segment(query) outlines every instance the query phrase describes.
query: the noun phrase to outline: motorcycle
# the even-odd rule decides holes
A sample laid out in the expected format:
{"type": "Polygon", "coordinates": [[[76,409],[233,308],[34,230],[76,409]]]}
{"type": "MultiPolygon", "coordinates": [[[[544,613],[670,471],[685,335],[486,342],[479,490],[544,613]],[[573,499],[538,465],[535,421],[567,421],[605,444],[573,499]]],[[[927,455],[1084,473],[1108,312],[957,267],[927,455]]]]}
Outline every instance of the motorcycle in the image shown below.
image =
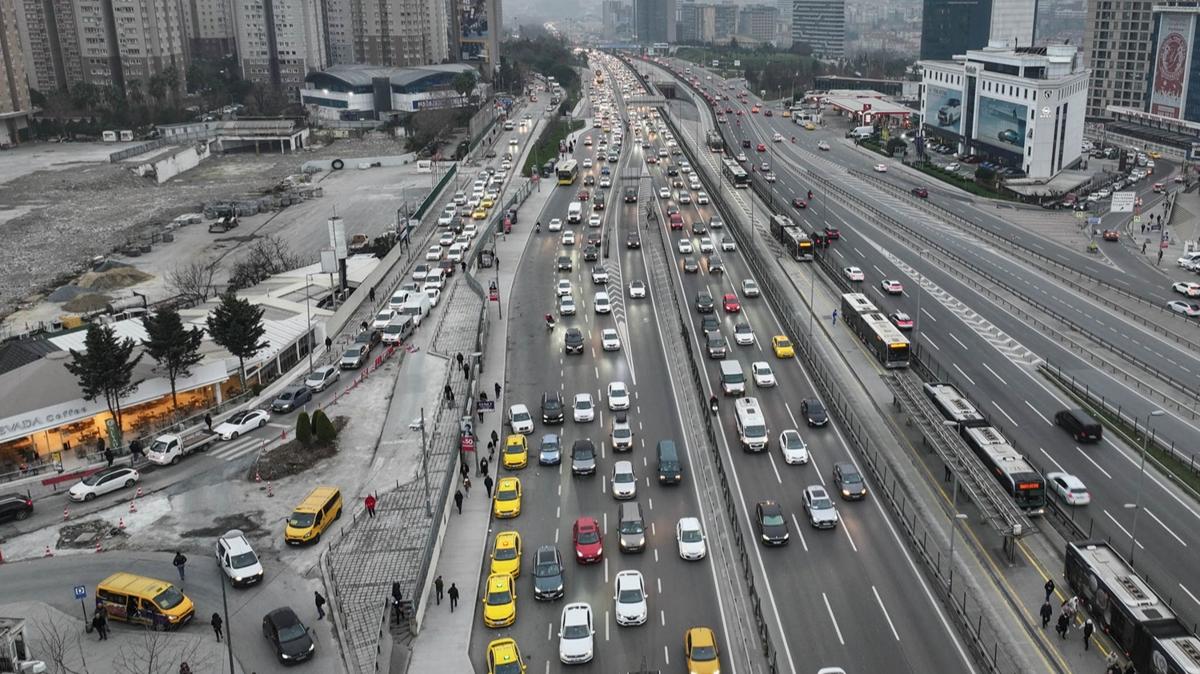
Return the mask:
{"type": "Polygon", "coordinates": [[[716,414],[718,411],[718,399],[714,396],[710,398],[710,407],[713,414],[716,414]]]}
{"type": "Polygon", "coordinates": [[[546,326],[548,330],[553,330],[556,324],[554,317],[550,314],[546,314],[545,317],[546,326]]]}

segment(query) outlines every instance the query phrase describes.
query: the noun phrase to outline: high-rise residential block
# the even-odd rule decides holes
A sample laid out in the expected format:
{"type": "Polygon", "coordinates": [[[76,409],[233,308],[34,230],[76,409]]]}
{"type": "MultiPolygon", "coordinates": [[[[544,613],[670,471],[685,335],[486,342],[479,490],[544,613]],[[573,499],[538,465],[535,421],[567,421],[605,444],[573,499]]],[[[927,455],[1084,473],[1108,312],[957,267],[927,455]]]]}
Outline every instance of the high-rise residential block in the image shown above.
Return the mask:
{"type": "Polygon", "coordinates": [[[326,0],[325,4],[327,36],[330,62],[336,64],[365,64],[396,67],[417,66],[443,62],[449,59],[450,6],[448,0],[326,0]]]}
{"type": "Polygon", "coordinates": [[[1085,26],[1083,50],[1090,69],[1087,115],[1090,119],[1107,117],[1106,107],[1110,105],[1129,108],[1142,109],[1144,105],[1152,51],[1152,3],[1147,0],[1095,0],[1088,3],[1088,18],[1085,26]]]}
{"type": "Polygon", "coordinates": [[[755,4],[742,6],[739,13],[738,28],[738,34],[746,37],[757,43],[774,43],[776,36],[776,26],[778,21],[779,11],[774,5],[755,4]]]}
{"type": "Polygon", "coordinates": [[[991,42],[1002,41],[1014,48],[1032,46],[1035,36],[1037,0],[925,0],[923,5],[920,55],[922,59],[948,60],[969,50],[982,49],[991,42]]]}
{"type": "Polygon", "coordinates": [[[0,0],[0,147],[7,147],[16,143],[26,136],[31,112],[29,89],[26,79],[25,62],[18,28],[17,13],[17,6],[13,0],[0,0]]]}
{"type": "Polygon", "coordinates": [[[236,46],[243,78],[259,84],[282,90],[292,96],[304,87],[304,79],[310,70],[325,68],[328,63],[321,3],[317,0],[234,0],[236,46]]]}
{"type": "Polygon", "coordinates": [[[794,45],[799,44],[807,45],[812,51],[813,55],[825,59],[837,59],[845,57],[845,0],[793,0],[792,39],[794,45]]]}
{"type": "Polygon", "coordinates": [[[216,59],[235,54],[236,42],[234,23],[233,0],[183,0],[184,9],[183,14],[190,59],[198,57],[216,59]]]}
{"type": "Polygon", "coordinates": [[[669,43],[676,41],[676,12],[674,0],[634,0],[634,25],[636,41],[642,44],[669,43]]]}
{"type": "Polygon", "coordinates": [[[477,65],[487,77],[499,67],[499,42],[502,25],[502,8],[500,0],[453,0],[452,4],[455,39],[451,52],[457,54],[459,61],[477,65]]]}

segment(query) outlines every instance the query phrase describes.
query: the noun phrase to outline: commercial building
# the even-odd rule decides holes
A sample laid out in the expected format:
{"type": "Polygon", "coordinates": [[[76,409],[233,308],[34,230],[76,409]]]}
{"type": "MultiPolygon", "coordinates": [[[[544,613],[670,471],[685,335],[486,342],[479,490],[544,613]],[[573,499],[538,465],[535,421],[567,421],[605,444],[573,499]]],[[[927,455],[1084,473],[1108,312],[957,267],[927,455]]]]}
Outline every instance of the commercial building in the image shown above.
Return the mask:
{"type": "Polygon", "coordinates": [[[367,3],[356,0],[328,0],[325,4],[326,28],[329,47],[329,59],[332,64],[366,64],[389,67],[403,67],[445,62],[450,58],[450,0],[383,0],[367,3]]]}
{"type": "Polygon", "coordinates": [[[320,119],[331,120],[384,120],[401,113],[466,107],[470,97],[459,94],[453,87],[454,78],[465,72],[477,75],[478,71],[470,64],[441,64],[411,68],[389,68],[359,65],[340,65],[309,73],[300,95],[302,104],[320,119]]]}
{"type": "Polygon", "coordinates": [[[682,43],[713,43],[716,39],[716,6],[709,4],[702,4],[690,2],[684,2],[679,9],[679,19],[677,27],[677,40],[682,43]]]}
{"type": "Polygon", "coordinates": [[[739,13],[738,28],[738,35],[758,43],[774,43],[777,38],[777,28],[779,12],[775,6],[762,4],[755,4],[742,6],[739,13]]]}
{"type": "Polygon", "coordinates": [[[1136,109],[1143,109],[1147,90],[1146,83],[1151,60],[1152,36],[1152,3],[1148,0],[1097,0],[1088,3],[1088,16],[1085,28],[1083,48],[1090,74],[1087,114],[1088,118],[1105,118],[1109,116],[1105,109],[1111,106],[1136,109]]]}
{"type": "Polygon", "coordinates": [[[778,12],[778,17],[777,36],[778,34],[777,46],[781,48],[787,48],[791,46],[792,34],[793,0],[776,0],[776,5],[778,12]]]}
{"type": "Polygon", "coordinates": [[[829,60],[844,58],[846,54],[845,45],[845,0],[794,0],[791,27],[793,45],[807,45],[816,57],[829,60]]]}
{"type": "Polygon", "coordinates": [[[322,6],[318,0],[234,0],[234,15],[237,52],[243,78],[256,83],[279,89],[292,96],[303,87],[305,75],[311,70],[324,68],[328,63],[322,6]]]}
{"type": "Polygon", "coordinates": [[[1004,41],[1014,47],[1032,47],[1035,36],[1037,9],[1037,0],[957,0],[950,2],[943,0],[924,0],[923,7],[920,58],[928,60],[947,60],[973,49],[981,49],[995,41],[1004,41]]]}
{"type": "Polygon", "coordinates": [[[972,50],[950,61],[920,61],[922,80],[921,106],[925,136],[956,147],[960,152],[978,155],[991,162],[1022,171],[1031,179],[1049,179],[1078,162],[1083,138],[1088,71],[1081,66],[1076,46],[1068,45],[1013,49],[996,44],[980,50],[972,50]]]}
{"type": "Polygon", "coordinates": [[[29,118],[31,114],[31,105],[28,85],[26,79],[25,61],[19,36],[16,5],[13,0],[0,0],[0,149],[14,145],[28,137],[29,118]]]}
{"type": "Polygon", "coordinates": [[[714,14],[714,41],[721,42],[727,42],[736,34],[737,28],[738,12],[739,6],[728,1],[715,5],[714,14]]]}
{"type": "Polygon", "coordinates": [[[642,44],[650,44],[663,42],[668,43],[676,42],[676,9],[674,0],[634,0],[633,4],[635,40],[642,44]]]}
{"type": "Polygon", "coordinates": [[[455,23],[456,44],[452,45],[451,52],[458,54],[458,61],[477,64],[481,72],[489,79],[494,71],[499,68],[499,40],[502,27],[502,8],[500,0],[452,0],[452,19],[455,23]]]}
{"type": "Polygon", "coordinates": [[[66,89],[75,83],[82,82],[128,91],[132,84],[146,88],[151,78],[173,68],[181,89],[185,86],[187,66],[183,8],[177,0],[114,0],[103,2],[87,0],[20,0],[21,46],[24,52],[31,86],[46,92],[66,89]]]}

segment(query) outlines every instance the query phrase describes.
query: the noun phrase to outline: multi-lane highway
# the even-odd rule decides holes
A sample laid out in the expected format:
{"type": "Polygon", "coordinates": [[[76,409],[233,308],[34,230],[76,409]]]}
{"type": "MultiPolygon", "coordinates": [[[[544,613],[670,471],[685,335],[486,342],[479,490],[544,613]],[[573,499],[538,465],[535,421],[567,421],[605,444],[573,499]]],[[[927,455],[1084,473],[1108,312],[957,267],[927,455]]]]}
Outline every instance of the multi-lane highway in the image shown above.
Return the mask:
{"type": "MultiPolygon", "coordinates": [[[[720,104],[744,111],[727,130],[735,146],[743,138],[768,144],[767,158],[778,179],[773,187],[784,203],[813,189],[817,192],[809,209],[788,214],[818,231],[826,223],[841,228],[843,239],[832,244],[830,254],[837,267],[856,266],[866,272],[862,287],[884,311],[903,310],[917,319],[920,345],[992,418],[1043,470],[1063,470],[1083,478],[1095,498],[1087,509],[1094,535],[1122,542],[1143,573],[1151,577],[1185,617],[1200,615],[1200,590],[1192,571],[1200,562],[1195,522],[1200,515],[1192,501],[1153,469],[1139,482],[1138,455],[1122,443],[1107,437],[1100,445],[1079,445],[1051,422],[1055,411],[1072,405],[1039,374],[1033,364],[1047,358],[1112,400],[1118,400],[1141,416],[1158,407],[1130,388],[1101,371],[947,271],[947,262],[935,253],[915,249],[853,205],[823,195],[817,175],[833,180],[860,199],[938,242],[971,265],[983,269],[1090,329],[1179,371],[1193,381],[1200,367],[1196,352],[1178,346],[1043,278],[1020,262],[1020,252],[982,244],[969,234],[936,221],[911,203],[846,172],[845,168],[886,161],[865,155],[841,139],[839,130],[805,132],[785,118],[754,115],[734,98],[720,104]],[[905,292],[898,297],[882,293],[879,284],[884,279],[901,280],[905,292]],[[1137,503],[1140,490],[1143,518],[1125,504],[1137,503]],[[770,143],[774,131],[786,134],[784,143],[770,143]],[[819,139],[832,145],[828,153],[817,150],[819,139]],[[1134,520],[1138,522],[1135,543],[1131,541],[1134,520]]],[[[1155,428],[1173,438],[1194,438],[1195,426],[1169,413],[1155,421],[1155,428]]],[[[948,205],[958,197],[931,185],[930,196],[948,205]]],[[[1136,266],[1123,270],[1133,278],[1144,272],[1136,266]]],[[[1101,265],[1110,275],[1123,273],[1101,265]]]]}

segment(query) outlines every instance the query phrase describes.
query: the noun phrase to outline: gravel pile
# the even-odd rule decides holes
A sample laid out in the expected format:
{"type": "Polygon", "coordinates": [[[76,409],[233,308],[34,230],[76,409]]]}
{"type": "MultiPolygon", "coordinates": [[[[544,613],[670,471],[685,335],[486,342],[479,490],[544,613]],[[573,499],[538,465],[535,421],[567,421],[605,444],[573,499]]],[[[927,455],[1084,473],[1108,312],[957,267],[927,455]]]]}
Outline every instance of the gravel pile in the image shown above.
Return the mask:
{"type": "Polygon", "coordinates": [[[223,200],[256,202],[287,176],[297,173],[304,160],[363,157],[406,152],[402,142],[385,136],[358,140],[343,140],[290,155],[269,154],[234,154],[216,157],[162,186],[133,174],[129,165],[94,164],[73,170],[35,172],[0,186],[0,207],[25,207],[31,211],[4,224],[7,249],[21,252],[8,257],[0,270],[0,318],[87,269],[92,256],[109,254],[183,214],[200,211],[204,204],[223,200]]]}

